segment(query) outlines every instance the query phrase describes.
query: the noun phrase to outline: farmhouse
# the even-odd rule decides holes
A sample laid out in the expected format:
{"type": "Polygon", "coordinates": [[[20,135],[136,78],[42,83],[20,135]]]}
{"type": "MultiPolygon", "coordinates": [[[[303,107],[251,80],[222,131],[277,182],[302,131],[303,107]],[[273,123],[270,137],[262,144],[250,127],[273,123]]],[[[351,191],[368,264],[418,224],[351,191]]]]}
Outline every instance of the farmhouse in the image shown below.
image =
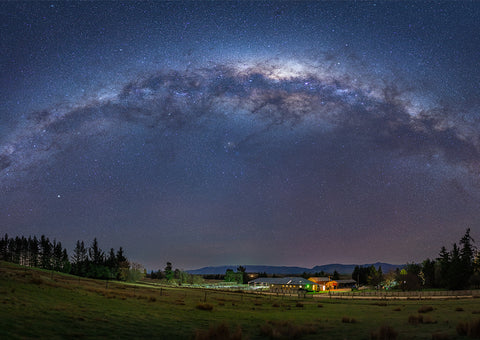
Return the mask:
{"type": "Polygon", "coordinates": [[[325,291],[326,290],[332,290],[344,288],[351,288],[355,285],[356,281],[351,279],[337,280],[332,280],[328,277],[310,277],[309,280],[314,282],[318,284],[319,286],[319,290],[325,291]]]}
{"type": "Polygon", "coordinates": [[[328,290],[332,290],[336,289],[337,285],[338,285],[336,281],[332,280],[328,277],[310,277],[309,280],[316,283],[319,287],[319,290],[322,291],[328,290]]]}
{"type": "Polygon", "coordinates": [[[295,293],[301,290],[306,291],[322,291],[333,290],[341,288],[350,288],[354,286],[356,282],[353,280],[332,280],[328,277],[312,277],[308,279],[300,277],[285,277],[281,278],[257,278],[248,282],[249,286],[253,289],[258,289],[269,290],[270,292],[281,293],[295,293]]]}
{"type": "Polygon", "coordinates": [[[258,278],[247,283],[254,289],[267,289],[271,292],[280,293],[295,293],[301,290],[310,291],[318,291],[318,286],[315,282],[299,277],[285,277],[281,278],[258,278]]]}

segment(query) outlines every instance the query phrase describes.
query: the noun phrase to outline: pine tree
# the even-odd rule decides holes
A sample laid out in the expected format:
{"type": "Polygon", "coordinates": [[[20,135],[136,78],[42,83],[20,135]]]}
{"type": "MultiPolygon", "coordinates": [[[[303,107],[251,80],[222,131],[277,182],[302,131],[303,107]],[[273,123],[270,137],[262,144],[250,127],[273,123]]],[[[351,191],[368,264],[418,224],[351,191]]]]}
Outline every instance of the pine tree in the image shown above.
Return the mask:
{"type": "Polygon", "coordinates": [[[119,280],[126,280],[129,268],[130,268],[130,264],[126,257],[124,256],[124,252],[122,247],[120,247],[116,255],[116,261],[118,265],[118,269],[117,278],[119,280]]]}
{"type": "Polygon", "coordinates": [[[451,263],[450,259],[450,255],[447,251],[444,245],[442,247],[439,255],[438,262],[440,266],[440,276],[438,280],[438,283],[439,281],[441,287],[446,287],[447,285],[449,272],[451,263]]]}
{"type": "Polygon", "coordinates": [[[7,261],[8,240],[8,234],[6,234],[5,233],[4,238],[0,239],[0,260],[7,261]]]}
{"type": "Polygon", "coordinates": [[[52,265],[52,245],[49,239],[43,235],[42,234],[40,241],[40,246],[41,260],[40,267],[44,269],[51,269],[52,265]]]}
{"type": "Polygon", "coordinates": [[[53,269],[56,271],[61,271],[63,267],[63,249],[61,243],[54,240],[53,245],[52,264],[53,269]]]}
{"type": "Polygon", "coordinates": [[[464,273],[465,279],[469,279],[472,274],[473,276],[474,268],[474,262],[475,254],[474,241],[470,234],[470,228],[468,228],[465,234],[460,241],[461,248],[460,251],[460,257],[464,273]]]}
{"type": "Polygon", "coordinates": [[[428,258],[422,263],[422,271],[424,276],[425,282],[425,287],[435,287],[436,278],[435,277],[435,261],[428,258]]]}
{"type": "Polygon", "coordinates": [[[61,263],[62,263],[61,267],[61,271],[65,273],[70,273],[71,271],[71,264],[69,260],[68,254],[66,249],[63,249],[62,254],[62,258],[61,263]]]}
{"type": "Polygon", "coordinates": [[[166,265],[164,272],[165,272],[165,277],[168,279],[166,280],[171,280],[173,277],[172,264],[171,262],[167,262],[166,265]]]}
{"type": "Polygon", "coordinates": [[[111,248],[106,260],[106,265],[110,271],[111,275],[111,277],[117,277],[119,268],[117,261],[117,259],[114,249],[115,248],[111,248]]]}
{"type": "Polygon", "coordinates": [[[103,265],[104,263],[104,253],[99,246],[96,238],[93,239],[92,245],[89,249],[89,258],[93,265],[98,266],[103,265]]]}

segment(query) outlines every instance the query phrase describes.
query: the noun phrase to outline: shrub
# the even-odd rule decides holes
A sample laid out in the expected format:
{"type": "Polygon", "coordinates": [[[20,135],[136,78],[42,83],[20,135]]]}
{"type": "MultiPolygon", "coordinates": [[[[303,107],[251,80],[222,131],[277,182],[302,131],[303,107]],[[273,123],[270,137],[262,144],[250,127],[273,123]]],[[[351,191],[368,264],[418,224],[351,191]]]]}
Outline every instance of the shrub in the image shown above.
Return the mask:
{"type": "Polygon", "coordinates": [[[280,305],[276,303],[274,303],[273,302],[272,307],[280,307],[280,305]]]}
{"type": "Polygon", "coordinates": [[[426,324],[434,324],[438,322],[434,320],[429,316],[425,316],[424,318],[423,316],[421,323],[426,324]]]}
{"type": "Polygon", "coordinates": [[[371,339],[374,340],[396,340],[398,335],[398,331],[397,333],[391,326],[385,325],[379,328],[376,332],[372,332],[371,335],[371,339]]]}
{"type": "Polygon", "coordinates": [[[43,284],[44,282],[42,278],[38,276],[33,276],[30,281],[30,282],[34,284],[39,285],[43,284]]]}
{"type": "Polygon", "coordinates": [[[467,335],[472,338],[480,338],[480,319],[479,319],[468,322],[466,322],[460,321],[457,325],[456,330],[458,335],[462,336],[466,336],[467,335]]]}
{"type": "Polygon", "coordinates": [[[455,311],[459,312],[463,312],[465,310],[461,307],[456,307],[455,311]]]}
{"type": "Polygon", "coordinates": [[[262,336],[268,337],[272,339],[285,339],[283,338],[292,339],[296,339],[309,334],[314,334],[317,332],[317,328],[310,324],[299,325],[290,321],[268,321],[263,325],[261,327],[260,332],[262,336]]]}
{"type": "Polygon", "coordinates": [[[213,310],[213,305],[212,305],[208,303],[201,303],[197,304],[196,308],[200,310],[204,310],[209,311],[213,310]]]}
{"type": "Polygon", "coordinates": [[[417,325],[423,321],[423,316],[421,315],[416,316],[414,315],[410,315],[408,318],[408,323],[413,325],[417,325]]]}
{"type": "Polygon", "coordinates": [[[466,336],[468,332],[468,324],[465,322],[461,321],[457,324],[456,328],[457,334],[461,336],[466,336]]]}
{"type": "Polygon", "coordinates": [[[242,339],[242,329],[238,326],[233,334],[226,323],[222,323],[216,326],[210,326],[208,331],[197,330],[195,335],[195,339],[198,340],[238,340],[242,339]]]}
{"type": "Polygon", "coordinates": [[[472,337],[473,338],[480,338],[480,319],[479,319],[471,321],[468,325],[468,336],[472,337]]]}
{"type": "Polygon", "coordinates": [[[296,305],[296,307],[303,307],[304,306],[303,303],[299,302],[297,302],[296,305]]]}
{"type": "Polygon", "coordinates": [[[433,324],[437,322],[431,318],[430,316],[417,315],[419,316],[410,315],[408,319],[408,323],[415,325],[420,324],[433,324]]]}
{"type": "Polygon", "coordinates": [[[418,309],[418,313],[426,313],[434,310],[435,309],[431,306],[423,306],[418,309]]]}
{"type": "Polygon", "coordinates": [[[156,297],[150,296],[148,301],[151,302],[156,302],[156,297]]]}
{"type": "Polygon", "coordinates": [[[341,321],[343,322],[341,323],[356,323],[356,319],[344,316],[343,316],[341,321]]]}
{"type": "Polygon", "coordinates": [[[443,333],[433,333],[432,336],[432,340],[448,340],[450,339],[448,335],[443,333]]]}

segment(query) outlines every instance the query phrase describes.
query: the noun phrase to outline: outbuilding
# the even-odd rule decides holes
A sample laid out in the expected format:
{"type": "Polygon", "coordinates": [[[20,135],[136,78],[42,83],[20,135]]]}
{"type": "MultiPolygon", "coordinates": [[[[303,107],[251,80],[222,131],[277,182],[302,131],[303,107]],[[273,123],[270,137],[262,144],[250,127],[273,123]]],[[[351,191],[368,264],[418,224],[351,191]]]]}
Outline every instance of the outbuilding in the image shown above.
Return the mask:
{"type": "Polygon", "coordinates": [[[255,289],[263,288],[275,293],[297,293],[300,291],[318,291],[318,285],[314,282],[310,280],[300,277],[285,277],[281,278],[258,278],[249,282],[250,286],[255,289]]]}

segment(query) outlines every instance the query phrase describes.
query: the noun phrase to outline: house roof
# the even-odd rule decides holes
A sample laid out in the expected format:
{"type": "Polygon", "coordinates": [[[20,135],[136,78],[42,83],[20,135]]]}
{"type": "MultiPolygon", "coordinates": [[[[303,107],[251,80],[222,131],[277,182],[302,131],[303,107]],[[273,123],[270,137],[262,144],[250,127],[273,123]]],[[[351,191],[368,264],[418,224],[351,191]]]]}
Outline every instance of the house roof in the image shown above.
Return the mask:
{"type": "Polygon", "coordinates": [[[332,280],[328,277],[310,277],[309,280],[310,280],[318,282],[327,282],[332,280]]]}
{"type": "Polygon", "coordinates": [[[305,279],[301,277],[284,277],[282,278],[258,278],[248,282],[250,283],[254,283],[273,284],[288,284],[301,285],[312,284],[316,284],[316,283],[307,279],[305,279]]]}
{"type": "Polygon", "coordinates": [[[356,281],[352,279],[345,279],[341,280],[334,280],[338,283],[344,284],[349,283],[356,283],[356,281]]]}

